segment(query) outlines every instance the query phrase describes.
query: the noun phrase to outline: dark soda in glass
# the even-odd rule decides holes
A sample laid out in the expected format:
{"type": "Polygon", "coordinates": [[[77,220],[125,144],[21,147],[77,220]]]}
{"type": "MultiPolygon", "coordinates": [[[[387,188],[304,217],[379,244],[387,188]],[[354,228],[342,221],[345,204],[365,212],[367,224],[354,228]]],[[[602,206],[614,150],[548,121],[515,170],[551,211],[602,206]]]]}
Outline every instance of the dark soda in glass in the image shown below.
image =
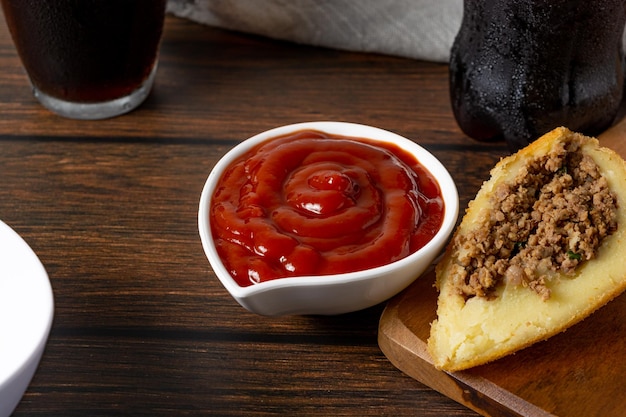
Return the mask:
{"type": "Polygon", "coordinates": [[[598,134],[613,122],[622,98],[624,77],[624,60],[622,48],[622,37],[626,20],[626,0],[465,0],[462,25],[451,50],[450,69],[450,90],[452,107],[458,124],[467,135],[478,140],[506,140],[511,150],[519,149],[553,128],[561,126],[592,135],[598,134]]]}
{"type": "Polygon", "coordinates": [[[36,92],[62,102],[70,103],[94,104],[116,100],[128,96],[151,79],[155,69],[167,0],[2,0],[5,18],[20,57],[36,92]]]}

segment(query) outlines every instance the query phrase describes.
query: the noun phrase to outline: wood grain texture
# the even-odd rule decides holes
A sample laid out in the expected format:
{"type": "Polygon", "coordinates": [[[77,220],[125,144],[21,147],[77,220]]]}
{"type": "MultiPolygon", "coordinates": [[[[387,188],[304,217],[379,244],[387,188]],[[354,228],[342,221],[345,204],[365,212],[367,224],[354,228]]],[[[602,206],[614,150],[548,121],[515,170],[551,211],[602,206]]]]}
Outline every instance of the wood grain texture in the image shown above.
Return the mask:
{"type": "Polygon", "coordinates": [[[498,159],[508,153],[504,143],[477,143],[461,134],[450,111],[447,66],[373,54],[358,54],[285,43],[206,27],[169,16],[167,20],[154,92],[139,109],[122,117],[101,121],[76,121],[59,118],[42,108],[34,99],[7,30],[0,27],[0,218],[17,231],[37,253],[49,274],[54,292],[56,311],[49,342],[37,372],[14,417],[59,416],[291,416],[365,416],[470,417],[478,414],[397,370],[378,348],[378,325],[384,304],[360,312],[334,317],[299,316],[268,319],[248,313],[233,300],[215,278],[202,250],[196,224],[197,206],[204,181],[219,158],[237,143],[263,130],[289,123],[316,120],[337,120],[375,125],[415,140],[439,158],[455,179],[464,208],[498,159]]]}
{"type": "Polygon", "coordinates": [[[41,364],[14,416],[247,416],[477,416],[474,412],[397,370],[384,356],[377,345],[378,323],[384,304],[344,316],[263,318],[249,313],[235,303],[214,276],[202,250],[196,224],[197,206],[204,181],[217,160],[238,142],[265,129],[288,123],[315,120],[344,120],[386,128],[413,139],[432,151],[450,170],[458,185],[462,202],[467,202],[497,159],[507,152],[503,143],[478,144],[460,133],[449,109],[446,66],[378,55],[349,53],[285,43],[219,30],[168,16],[155,89],[143,107],[123,117],[98,122],[61,119],[42,108],[33,97],[4,24],[0,30],[0,218],[16,230],[38,254],[50,276],[56,305],[53,327],[41,364]]]}

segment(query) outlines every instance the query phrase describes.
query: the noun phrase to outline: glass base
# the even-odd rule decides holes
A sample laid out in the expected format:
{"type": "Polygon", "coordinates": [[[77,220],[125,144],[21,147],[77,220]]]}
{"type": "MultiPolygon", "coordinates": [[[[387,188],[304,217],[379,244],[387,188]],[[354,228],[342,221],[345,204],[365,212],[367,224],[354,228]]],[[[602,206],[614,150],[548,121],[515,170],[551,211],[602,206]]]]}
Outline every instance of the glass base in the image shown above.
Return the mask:
{"type": "Polygon", "coordinates": [[[137,89],[127,96],[105,102],[91,103],[70,102],[53,97],[39,90],[33,86],[33,92],[35,96],[44,107],[57,114],[67,118],[85,120],[97,120],[110,118],[127,113],[138,107],[149,95],[155,78],[157,65],[155,65],[145,82],[137,89]]]}

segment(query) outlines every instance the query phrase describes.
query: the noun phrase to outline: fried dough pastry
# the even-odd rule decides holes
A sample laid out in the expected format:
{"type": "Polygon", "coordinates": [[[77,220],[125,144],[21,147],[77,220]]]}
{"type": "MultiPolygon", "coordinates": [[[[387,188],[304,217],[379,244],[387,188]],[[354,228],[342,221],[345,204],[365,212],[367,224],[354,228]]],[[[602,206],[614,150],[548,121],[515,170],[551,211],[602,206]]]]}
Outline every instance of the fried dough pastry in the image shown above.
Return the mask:
{"type": "Polygon", "coordinates": [[[490,362],[559,333],[587,317],[626,290],[626,162],[616,153],[600,146],[598,140],[558,127],[516,153],[501,160],[491,171],[491,178],[485,182],[468,208],[436,269],[436,285],[439,292],[437,318],[431,325],[428,348],[437,368],[448,371],[457,371],[490,362]]]}

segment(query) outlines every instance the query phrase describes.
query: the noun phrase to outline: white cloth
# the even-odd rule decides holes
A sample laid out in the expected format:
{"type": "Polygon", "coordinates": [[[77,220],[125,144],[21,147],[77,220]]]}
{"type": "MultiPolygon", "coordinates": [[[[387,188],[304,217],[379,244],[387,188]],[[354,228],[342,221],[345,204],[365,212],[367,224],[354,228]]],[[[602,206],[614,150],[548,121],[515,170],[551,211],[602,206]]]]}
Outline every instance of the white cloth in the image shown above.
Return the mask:
{"type": "MultiPolygon", "coordinates": [[[[463,0],[168,0],[168,12],[203,24],[305,44],[353,51],[372,52],[438,62],[448,62],[452,44],[461,24],[463,12],[463,0]]],[[[624,47],[626,51],[626,29],[623,38],[624,47]]]]}
{"type": "Polygon", "coordinates": [[[448,62],[449,51],[462,19],[462,0],[169,0],[168,11],[174,15],[209,25],[299,43],[353,51],[372,52],[438,62],[448,62]]]}

